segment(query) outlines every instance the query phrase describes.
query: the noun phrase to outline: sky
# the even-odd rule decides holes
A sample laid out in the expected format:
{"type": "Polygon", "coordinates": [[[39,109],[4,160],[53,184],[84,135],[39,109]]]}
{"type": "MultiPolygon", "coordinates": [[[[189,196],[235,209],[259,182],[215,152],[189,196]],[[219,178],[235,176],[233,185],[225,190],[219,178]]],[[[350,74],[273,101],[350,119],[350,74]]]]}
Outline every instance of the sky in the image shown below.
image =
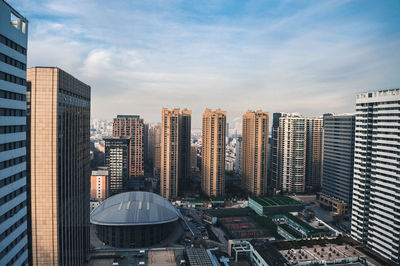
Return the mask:
{"type": "Polygon", "coordinates": [[[192,109],[192,127],[200,127],[202,114],[205,108],[220,108],[227,111],[227,121],[233,123],[241,120],[241,115],[249,109],[272,112],[297,112],[307,116],[319,116],[326,112],[341,113],[354,112],[356,93],[383,89],[398,88],[400,83],[400,0],[375,1],[363,0],[348,1],[278,0],[274,1],[214,0],[112,0],[7,0],[11,5],[29,20],[28,66],[57,66],[91,86],[91,98],[92,118],[111,119],[118,114],[138,114],[148,122],[161,121],[161,107],[192,109]]]}

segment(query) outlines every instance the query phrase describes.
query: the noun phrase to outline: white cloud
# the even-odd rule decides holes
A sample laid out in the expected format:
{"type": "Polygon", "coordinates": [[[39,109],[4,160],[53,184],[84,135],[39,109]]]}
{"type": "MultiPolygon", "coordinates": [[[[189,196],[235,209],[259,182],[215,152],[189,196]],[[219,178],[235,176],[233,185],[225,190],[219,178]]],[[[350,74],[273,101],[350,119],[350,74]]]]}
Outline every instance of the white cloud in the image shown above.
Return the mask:
{"type": "Polygon", "coordinates": [[[250,1],[237,8],[240,14],[229,14],[229,5],[237,4],[230,1],[201,2],[191,3],[190,10],[181,6],[189,4],[185,1],[67,1],[23,1],[10,1],[30,22],[28,61],[30,66],[40,65],[59,66],[92,86],[92,116],[103,118],[110,118],[119,113],[141,114],[148,121],[159,121],[161,107],[187,107],[193,110],[194,126],[199,126],[201,114],[206,107],[220,107],[228,110],[228,120],[238,117],[248,109],[263,109],[270,112],[279,111],[296,111],[309,115],[317,115],[326,112],[350,112],[354,110],[354,96],[357,91],[399,86],[400,36],[388,29],[390,25],[360,15],[342,14],[342,10],[348,10],[348,1],[322,2],[299,2],[285,1],[262,3],[250,1]],[[386,39],[381,40],[386,30],[386,39]]]}

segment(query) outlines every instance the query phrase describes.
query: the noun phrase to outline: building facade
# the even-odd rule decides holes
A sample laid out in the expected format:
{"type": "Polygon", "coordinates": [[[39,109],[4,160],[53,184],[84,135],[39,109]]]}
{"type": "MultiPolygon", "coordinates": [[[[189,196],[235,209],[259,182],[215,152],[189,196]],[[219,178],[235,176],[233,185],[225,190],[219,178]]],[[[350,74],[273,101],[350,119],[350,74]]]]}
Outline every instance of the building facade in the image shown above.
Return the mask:
{"type": "Polygon", "coordinates": [[[198,171],[197,160],[197,156],[198,158],[197,153],[198,147],[195,145],[191,145],[191,159],[190,157],[191,164],[191,168],[192,172],[198,171]]]}
{"type": "Polygon", "coordinates": [[[90,197],[91,199],[95,199],[99,201],[102,201],[108,198],[109,194],[108,189],[109,191],[109,175],[107,167],[103,167],[105,168],[100,168],[91,172],[90,197]]]}
{"type": "Polygon", "coordinates": [[[267,192],[267,174],[268,152],[268,143],[269,115],[267,112],[257,111],[248,111],[243,115],[242,132],[242,184],[245,191],[252,195],[258,196],[263,195],[267,192]]]}
{"type": "Polygon", "coordinates": [[[399,206],[400,192],[400,115],[400,89],[395,89],[357,94],[356,100],[355,144],[354,153],[354,170],[352,212],[351,233],[352,237],[384,256],[390,259],[396,264],[400,263],[400,210],[399,206]]]}
{"type": "Polygon", "coordinates": [[[339,115],[328,115],[324,116],[324,131],[323,158],[324,158],[322,174],[322,194],[329,196],[346,203],[350,208],[351,204],[353,185],[354,156],[355,130],[355,115],[351,114],[341,114],[339,115]]]}
{"type": "Polygon", "coordinates": [[[144,176],[144,128],[145,130],[144,121],[137,115],[118,115],[113,121],[113,137],[129,137],[130,141],[129,160],[130,158],[129,167],[129,176],[134,178],[144,176]]]}
{"type": "Polygon", "coordinates": [[[154,164],[154,160],[155,148],[156,146],[160,146],[161,142],[161,126],[157,125],[153,125],[149,127],[148,134],[148,150],[149,164],[153,166],[154,164]]]}
{"type": "Polygon", "coordinates": [[[276,191],[281,191],[287,193],[301,193],[305,192],[306,157],[306,136],[307,130],[306,119],[297,114],[283,113],[274,113],[273,120],[273,142],[272,151],[273,155],[272,162],[272,178],[276,191]]]}
{"type": "Polygon", "coordinates": [[[191,111],[185,109],[181,111],[177,108],[170,110],[163,108],[162,111],[161,147],[161,161],[160,184],[160,194],[167,199],[171,199],[178,196],[188,183],[187,181],[190,177],[190,145],[191,111]]]}
{"type": "Polygon", "coordinates": [[[219,109],[213,111],[207,108],[203,114],[202,123],[202,149],[201,172],[202,176],[201,183],[202,191],[208,196],[215,197],[224,196],[225,192],[225,146],[226,116],[226,112],[219,109]]]}
{"type": "Polygon", "coordinates": [[[32,225],[32,265],[83,265],[88,258],[89,244],[89,233],[90,157],[90,87],[57,67],[37,67],[28,69],[28,115],[30,135],[30,182],[31,194],[30,209],[32,225]]]}
{"type": "Polygon", "coordinates": [[[26,147],[27,143],[26,120],[26,96],[27,92],[26,81],[27,44],[28,34],[28,21],[14,9],[4,1],[0,0],[0,265],[28,265],[28,233],[27,192],[27,172],[26,166],[27,152],[26,147]]]}
{"type": "Polygon", "coordinates": [[[323,150],[323,118],[306,118],[306,174],[305,178],[306,186],[306,191],[313,192],[320,191],[321,187],[322,166],[323,150]]]}
{"type": "Polygon", "coordinates": [[[124,191],[124,187],[129,177],[129,167],[130,159],[129,161],[130,151],[130,137],[112,137],[110,138],[105,138],[105,164],[108,169],[109,173],[109,196],[114,195],[120,193],[124,191]]]}
{"type": "Polygon", "coordinates": [[[241,166],[242,168],[242,137],[237,137],[235,147],[235,158],[234,169],[237,174],[241,175],[242,173],[241,166]]]}

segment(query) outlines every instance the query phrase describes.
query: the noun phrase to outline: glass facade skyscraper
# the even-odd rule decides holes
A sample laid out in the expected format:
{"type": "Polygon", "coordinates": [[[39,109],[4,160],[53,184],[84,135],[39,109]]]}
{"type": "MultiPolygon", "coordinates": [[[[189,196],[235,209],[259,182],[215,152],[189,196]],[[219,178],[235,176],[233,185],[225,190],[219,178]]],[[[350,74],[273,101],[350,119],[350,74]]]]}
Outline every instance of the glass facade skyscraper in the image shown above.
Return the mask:
{"type": "Polygon", "coordinates": [[[28,261],[27,186],[26,163],[26,90],[26,69],[27,53],[28,23],[26,19],[4,1],[0,0],[0,265],[25,265],[28,261]]]}

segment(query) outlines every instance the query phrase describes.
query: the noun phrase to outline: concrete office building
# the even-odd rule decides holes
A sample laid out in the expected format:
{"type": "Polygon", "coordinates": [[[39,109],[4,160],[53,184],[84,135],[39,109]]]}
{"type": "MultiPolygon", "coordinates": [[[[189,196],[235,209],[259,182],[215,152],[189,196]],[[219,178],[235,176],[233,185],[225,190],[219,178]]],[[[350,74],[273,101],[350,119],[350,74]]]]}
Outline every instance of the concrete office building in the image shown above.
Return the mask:
{"type": "Polygon", "coordinates": [[[305,179],[306,187],[306,191],[313,192],[320,191],[321,187],[322,166],[323,150],[322,151],[323,143],[323,118],[306,118],[306,174],[305,179]]]}
{"type": "Polygon", "coordinates": [[[319,198],[324,197],[327,199],[325,203],[321,201],[323,205],[331,211],[340,214],[334,205],[335,203],[340,205],[340,201],[347,205],[347,209],[351,208],[351,203],[353,187],[354,152],[355,132],[355,114],[331,114],[329,115],[324,115],[324,127],[323,158],[324,158],[322,174],[322,193],[319,194],[319,198]]]}
{"type": "Polygon", "coordinates": [[[202,190],[206,195],[215,197],[220,196],[224,196],[225,192],[225,142],[226,120],[226,112],[219,109],[213,111],[207,108],[203,114],[202,123],[202,149],[201,172],[202,176],[201,183],[202,190]]]}
{"type": "Polygon", "coordinates": [[[120,193],[124,191],[124,187],[129,177],[129,167],[130,159],[129,161],[130,151],[130,137],[112,137],[110,138],[105,138],[105,164],[109,171],[109,196],[114,195],[120,193]]]}
{"type": "Polygon", "coordinates": [[[106,167],[102,167],[100,168],[92,171],[91,174],[90,193],[90,197],[91,199],[95,199],[98,201],[102,201],[109,197],[109,175],[108,168],[106,167]]]}
{"type": "Polygon", "coordinates": [[[269,115],[267,112],[257,111],[248,111],[243,115],[242,132],[242,184],[245,191],[254,196],[259,196],[264,195],[267,191],[267,174],[268,152],[268,133],[269,115]]]}
{"type": "Polygon", "coordinates": [[[276,191],[282,191],[288,193],[301,193],[305,192],[306,157],[306,129],[307,131],[306,119],[298,114],[286,113],[274,113],[273,118],[273,138],[272,151],[273,155],[272,162],[272,178],[276,191]]]}
{"type": "Polygon", "coordinates": [[[172,199],[178,196],[178,191],[183,190],[187,181],[190,177],[190,139],[191,117],[191,111],[185,109],[181,111],[178,107],[170,111],[166,108],[162,108],[162,115],[161,146],[161,161],[160,184],[160,194],[167,199],[172,199]]]}
{"type": "Polygon", "coordinates": [[[31,199],[30,210],[32,225],[32,265],[83,265],[88,258],[89,244],[90,147],[90,87],[57,67],[37,67],[28,69],[28,113],[30,136],[30,177],[31,199]]]}
{"type": "Polygon", "coordinates": [[[26,142],[27,138],[26,133],[26,68],[28,29],[28,21],[8,4],[4,1],[0,0],[0,265],[27,265],[28,261],[27,201],[26,142]]]}
{"type": "Polygon", "coordinates": [[[113,137],[129,137],[130,141],[129,160],[130,158],[129,167],[129,173],[130,177],[139,177],[144,176],[144,128],[145,128],[143,119],[142,119],[137,115],[118,115],[113,121],[113,137]]]}
{"type": "Polygon", "coordinates": [[[400,88],[366,93],[361,93],[356,96],[355,148],[354,153],[354,170],[352,212],[351,233],[352,237],[384,256],[392,260],[394,265],[400,263],[400,211],[399,207],[400,191],[400,103],[400,88]]]}

